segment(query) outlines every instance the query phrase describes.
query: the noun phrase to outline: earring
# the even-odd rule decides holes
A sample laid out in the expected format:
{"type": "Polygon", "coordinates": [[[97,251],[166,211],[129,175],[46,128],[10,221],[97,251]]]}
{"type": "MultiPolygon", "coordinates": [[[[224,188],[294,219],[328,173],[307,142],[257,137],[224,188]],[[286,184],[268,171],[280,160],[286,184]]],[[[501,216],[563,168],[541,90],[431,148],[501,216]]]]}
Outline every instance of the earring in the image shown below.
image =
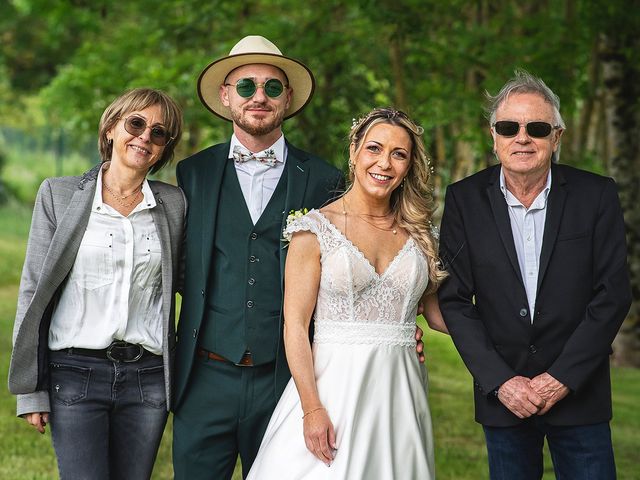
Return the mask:
{"type": "Polygon", "coordinates": [[[348,164],[350,172],[353,172],[355,168],[355,163],[350,159],[349,158],[348,164]]]}
{"type": "Polygon", "coordinates": [[[111,147],[113,143],[113,139],[109,138],[108,137],[107,142],[108,146],[111,147]]]}
{"type": "Polygon", "coordinates": [[[407,177],[403,177],[402,181],[400,185],[400,188],[404,188],[405,182],[405,178],[407,177]]]}

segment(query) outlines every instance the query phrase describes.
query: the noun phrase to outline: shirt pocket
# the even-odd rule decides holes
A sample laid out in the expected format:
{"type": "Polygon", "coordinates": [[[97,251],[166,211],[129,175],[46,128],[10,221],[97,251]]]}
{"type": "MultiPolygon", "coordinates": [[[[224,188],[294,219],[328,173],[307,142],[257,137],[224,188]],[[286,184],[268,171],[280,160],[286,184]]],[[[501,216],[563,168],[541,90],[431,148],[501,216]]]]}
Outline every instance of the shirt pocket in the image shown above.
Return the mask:
{"type": "Polygon", "coordinates": [[[162,262],[161,245],[159,237],[155,231],[143,232],[137,240],[139,243],[138,254],[136,260],[136,264],[134,276],[136,284],[143,289],[156,289],[160,287],[162,278],[162,270],[161,266],[162,262]]]}
{"type": "Polygon", "coordinates": [[[100,231],[86,230],[79,248],[71,275],[71,279],[83,289],[92,290],[114,283],[113,233],[106,231],[100,231]]]}

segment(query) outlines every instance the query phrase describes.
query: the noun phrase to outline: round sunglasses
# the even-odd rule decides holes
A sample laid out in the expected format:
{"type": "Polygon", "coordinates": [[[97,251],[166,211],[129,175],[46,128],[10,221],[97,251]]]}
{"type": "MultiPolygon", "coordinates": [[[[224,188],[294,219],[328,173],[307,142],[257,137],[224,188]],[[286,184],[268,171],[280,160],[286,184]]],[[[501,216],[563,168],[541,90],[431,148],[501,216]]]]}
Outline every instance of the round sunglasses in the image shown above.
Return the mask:
{"type": "Polygon", "coordinates": [[[161,125],[156,125],[148,126],[147,121],[141,117],[136,115],[132,115],[124,119],[124,128],[130,135],[139,136],[143,134],[147,128],[150,128],[150,139],[152,143],[158,146],[165,146],[173,139],[165,127],[161,125]]]}
{"type": "Polygon", "coordinates": [[[235,86],[237,94],[244,98],[251,98],[256,92],[258,87],[262,87],[266,95],[271,98],[277,98],[282,95],[285,87],[281,81],[277,79],[270,79],[263,83],[256,83],[252,78],[243,78],[238,80],[235,84],[229,83],[225,83],[225,86],[235,86]]]}
{"type": "MultiPolygon", "coordinates": [[[[544,138],[551,134],[551,130],[560,129],[560,126],[553,126],[546,122],[529,122],[524,124],[527,134],[533,138],[544,138]]],[[[513,137],[517,135],[520,129],[521,123],[514,121],[498,121],[493,124],[494,131],[499,135],[506,137],[513,137]]]]}

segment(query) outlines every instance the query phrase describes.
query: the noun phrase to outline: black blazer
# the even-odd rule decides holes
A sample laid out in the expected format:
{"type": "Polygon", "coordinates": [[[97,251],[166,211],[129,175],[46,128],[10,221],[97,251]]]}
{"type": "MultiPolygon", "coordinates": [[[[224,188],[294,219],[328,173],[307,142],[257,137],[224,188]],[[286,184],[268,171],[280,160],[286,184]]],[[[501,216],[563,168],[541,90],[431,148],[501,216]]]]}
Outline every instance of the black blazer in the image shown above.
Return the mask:
{"type": "Polygon", "coordinates": [[[450,277],[443,283],[438,295],[443,316],[460,355],[474,378],[476,421],[488,426],[510,426],[521,422],[491,392],[513,376],[520,375],[531,378],[546,371],[572,391],[546,414],[547,422],[557,425],[577,425],[608,421],[612,416],[609,365],[612,342],[630,307],[631,299],[623,215],[613,180],[564,165],[552,164],[552,186],[549,194],[539,267],[538,285],[533,326],[517,257],[506,203],[499,184],[500,165],[490,167],[448,187],[441,228],[440,254],[450,277]]]}

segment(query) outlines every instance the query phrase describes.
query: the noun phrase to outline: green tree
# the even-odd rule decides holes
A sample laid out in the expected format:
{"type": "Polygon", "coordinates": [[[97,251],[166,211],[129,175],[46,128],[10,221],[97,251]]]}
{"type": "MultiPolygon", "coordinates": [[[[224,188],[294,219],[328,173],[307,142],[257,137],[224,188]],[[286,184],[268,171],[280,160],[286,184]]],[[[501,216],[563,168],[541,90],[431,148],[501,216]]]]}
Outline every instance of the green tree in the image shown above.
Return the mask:
{"type": "MultiPolygon", "coordinates": [[[[637,238],[640,203],[638,199],[637,121],[638,19],[638,1],[543,0],[529,3],[512,0],[437,1],[433,0],[326,0],[307,5],[294,0],[198,1],[194,0],[117,2],[77,0],[11,0],[0,19],[0,105],[1,121],[21,124],[27,130],[35,125],[47,125],[50,131],[64,131],[70,145],[95,138],[99,117],[108,103],[126,89],[142,85],[164,89],[184,106],[186,133],[176,155],[178,159],[229,136],[231,127],[201,107],[195,88],[197,76],[208,63],[225,55],[243,35],[261,34],[275,41],[285,54],[308,63],[317,80],[314,98],[302,114],[284,124],[287,138],[344,168],[347,154],[346,137],[353,120],[376,106],[391,105],[405,110],[425,128],[425,137],[440,185],[445,185],[494,162],[483,106],[484,91],[495,93],[518,67],[542,77],[560,97],[567,130],[563,137],[562,162],[613,175],[619,184],[629,232],[630,260],[634,282],[634,307],[622,333],[640,345],[640,328],[637,321],[640,298],[640,263],[637,238]]],[[[640,348],[625,349],[640,364],[640,348]]]]}

